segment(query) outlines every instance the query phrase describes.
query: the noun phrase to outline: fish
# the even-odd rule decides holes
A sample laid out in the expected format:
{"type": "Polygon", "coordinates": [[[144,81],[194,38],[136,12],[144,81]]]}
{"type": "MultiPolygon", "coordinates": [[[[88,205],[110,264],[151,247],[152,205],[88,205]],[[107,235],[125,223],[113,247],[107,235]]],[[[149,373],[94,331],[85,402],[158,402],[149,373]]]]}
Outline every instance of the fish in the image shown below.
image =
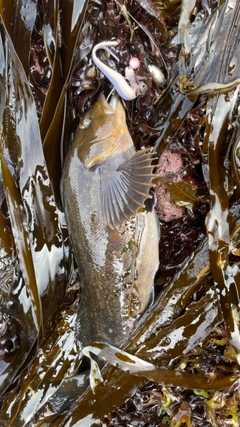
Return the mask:
{"type": "Polygon", "coordinates": [[[136,151],[127,127],[125,113],[122,103],[117,95],[112,96],[110,101],[101,93],[90,111],[81,119],[63,166],[61,181],[62,202],[73,250],[80,275],[81,285],[81,298],[76,319],[76,337],[85,346],[97,341],[118,345],[129,336],[135,327],[138,319],[150,304],[155,275],[159,265],[159,243],[160,233],[159,222],[154,208],[155,199],[152,193],[153,166],[152,161],[155,155],[148,148],[136,151]]]}

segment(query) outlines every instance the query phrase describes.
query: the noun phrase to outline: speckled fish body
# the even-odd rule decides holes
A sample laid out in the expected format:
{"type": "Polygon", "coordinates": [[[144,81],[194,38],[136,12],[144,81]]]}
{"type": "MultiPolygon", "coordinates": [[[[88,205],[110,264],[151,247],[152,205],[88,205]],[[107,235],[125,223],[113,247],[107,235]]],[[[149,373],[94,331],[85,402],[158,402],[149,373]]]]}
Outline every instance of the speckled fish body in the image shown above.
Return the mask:
{"type": "Polygon", "coordinates": [[[65,161],[61,185],[63,204],[75,256],[80,273],[82,288],[82,296],[78,314],[77,327],[77,336],[84,346],[94,341],[102,341],[117,345],[129,334],[133,327],[134,321],[148,306],[158,262],[159,225],[154,209],[154,203],[149,193],[152,177],[152,155],[147,149],[136,153],[126,125],[124,108],[117,97],[112,97],[110,105],[101,94],[92,110],[81,121],[73,142],[65,161]]]}

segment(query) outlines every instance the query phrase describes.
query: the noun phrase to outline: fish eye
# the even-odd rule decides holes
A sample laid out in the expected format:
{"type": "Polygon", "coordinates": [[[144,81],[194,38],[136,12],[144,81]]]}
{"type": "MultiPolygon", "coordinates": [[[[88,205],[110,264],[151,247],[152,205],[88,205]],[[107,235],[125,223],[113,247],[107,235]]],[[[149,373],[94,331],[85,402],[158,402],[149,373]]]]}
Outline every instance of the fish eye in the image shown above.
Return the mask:
{"type": "Polygon", "coordinates": [[[80,121],[79,128],[83,129],[89,127],[90,125],[92,120],[91,117],[87,116],[85,116],[81,122],[80,121]]]}

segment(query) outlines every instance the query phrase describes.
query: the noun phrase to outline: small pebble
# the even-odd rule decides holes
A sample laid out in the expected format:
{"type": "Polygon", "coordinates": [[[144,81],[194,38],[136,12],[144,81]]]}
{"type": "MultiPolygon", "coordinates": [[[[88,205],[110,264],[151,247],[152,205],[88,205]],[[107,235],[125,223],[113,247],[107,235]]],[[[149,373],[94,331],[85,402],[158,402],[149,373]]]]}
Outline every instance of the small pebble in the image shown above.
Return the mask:
{"type": "Polygon", "coordinates": [[[149,64],[147,68],[148,72],[151,74],[153,79],[158,86],[164,86],[166,82],[166,80],[164,74],[160,68],[152,64],[149,64]]]}

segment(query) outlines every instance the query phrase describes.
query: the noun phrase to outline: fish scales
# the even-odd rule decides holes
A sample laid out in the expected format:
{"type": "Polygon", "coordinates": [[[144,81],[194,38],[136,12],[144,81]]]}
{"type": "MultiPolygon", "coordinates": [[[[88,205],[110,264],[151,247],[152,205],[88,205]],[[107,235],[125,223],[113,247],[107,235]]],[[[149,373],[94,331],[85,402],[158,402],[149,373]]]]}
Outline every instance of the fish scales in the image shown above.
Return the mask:
{"type": "Polygon", "coordinates": [[[152,155],[147,149],[136,153],[125,122],[125,112],[118,98],[112,97],[110,105],[101,94],[92,110],[88,112],[80,124],[64,164],[61,186],[63,205],[75,257],[79,269],[82,288],[82,295],[78,315],[76,331],[79,339],[85,346],[94,341],[102,341],[117,345],[130,334],[138,317],[148,306],[158,262],[159,224],[154,208],[154,200],[149,191],[152,185],[152,155]]]}

